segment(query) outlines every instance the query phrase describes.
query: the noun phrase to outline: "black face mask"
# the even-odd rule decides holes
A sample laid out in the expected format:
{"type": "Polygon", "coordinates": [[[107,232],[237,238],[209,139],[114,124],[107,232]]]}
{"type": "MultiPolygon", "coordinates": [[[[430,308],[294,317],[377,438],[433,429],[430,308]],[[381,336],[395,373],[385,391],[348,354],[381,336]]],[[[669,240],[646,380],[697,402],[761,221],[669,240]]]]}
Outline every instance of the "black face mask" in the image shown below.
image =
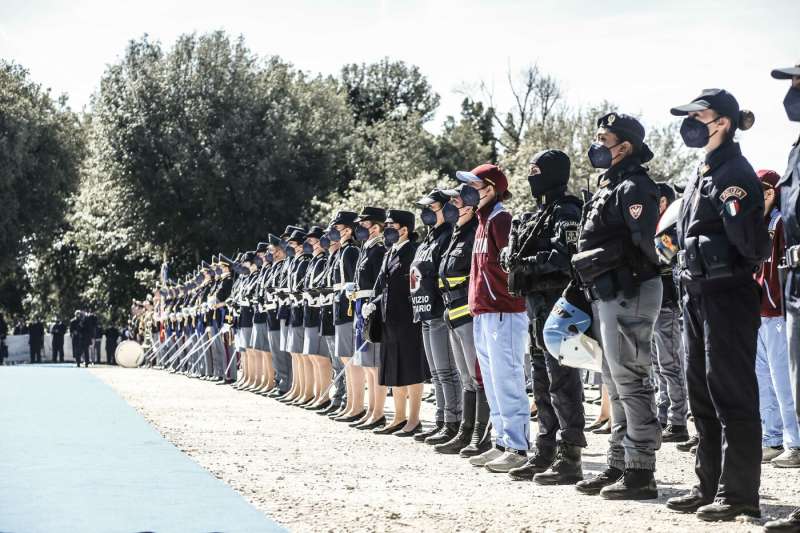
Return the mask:
{"type": "Polygon", "coordinates": [[[593,142],[590,147],[588,153],[588,157],[593,167],[600,169],[606,169],[611,167],[613,160],[611,149],[621,144],[620,142],[610,147],[607,147],[603,144],[599,142],[593,142]]]}
{"type": "Polygon", "coordinates": [[[335,228],[332,228],[328,233],[328,237],[330,241],[340,241],[341,239],[341,234],[339,230],[335,228]]]}
{"type": "Polygon", "coordinates": [[[302,247],[303,251],[304,254],[308,254],[309,255],[313,253],[314,249],[313,245],[312,245],[308,243],[303,243],[302,247]]]}
{"type": "Polygon", "coordinates": [[[437,219],[436,213],[432,209],[428,207],[424,207],[421,212],[421,219],[423,223],[427,226],[431,226],[436,225],[437,219]]]}
{"type": "Polygon", "coordinates": [[[366,227],[360,226],[356,226],[354,234],[355,239],[362,242],[368,240],[369,236],[369,231],[366,227]]]}
{"type": "Polygon", "coordinates": [[[446,223],[454,224],[458,221],[459,215],[459,209],[449,202],[444,205],[443,210],[443,217],[446,223]]]}
{"type": "Polygon", "coordinates": [[[386,228],[383,233],[385,246],[388,248],[392,246],[398,242],[399,238],[399,231],[394,228],[386,228]]]}
{"type": "Polygon", "coordinates": [[[681,124],[680,134],[686,146],[693,148],[701,148],[707,145],[711,136],[715,134],[709,134],[707,126],[719,119],[715,119],[705,123],[694,117],[686,117],[681,124]]]}
{"type": "Polygon", "coordinates": [[[783,103],[788,119],[794,122],[800,122],[800,88],[790,87],[784,99],[783,103]]]}
{"type": "MultiPolygon", "coordinates": [[[[272,262],[274,258],[272,253],[271,252],[267,252],[265,256],[266,261],[270,263],[272,262]]],[[[262,264],[263,266],[263,261],[262,264]]]]}
{"type": "Polygon", "coordinates": [[[460,196],[464,205],[470,207],[478,207],[480,200],[480,194],[478,190],[472,187],[468,186],[463,186],[460,191],[460,196]]]}

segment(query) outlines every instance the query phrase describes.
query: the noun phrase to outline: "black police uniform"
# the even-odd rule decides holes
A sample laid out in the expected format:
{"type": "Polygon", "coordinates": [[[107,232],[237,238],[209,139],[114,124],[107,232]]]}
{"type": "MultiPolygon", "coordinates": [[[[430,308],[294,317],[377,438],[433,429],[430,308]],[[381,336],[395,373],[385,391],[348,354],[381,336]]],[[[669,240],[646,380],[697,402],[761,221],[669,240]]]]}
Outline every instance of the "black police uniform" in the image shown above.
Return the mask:
{"type": "Polygon", "coordinates": [[[76,362],[77,366],[80,366],[82,352],[81,351],[82,342],[80,338],[81,332],[81,318],[76,316],[69,322],[69,331],[71,339],[72,353],[73,357],[76,362]]]}
{"type": "Polygon", "coordinates": [[[513,239],[519,248],[510,250],[520,259],[512,266],[509,276],[509,287],[512,292],[526,296],[531,341],[530,346],[533,369],[533,391],[539,418],[539,428],[536,440],[536,455],[530,460],[540,466],[548,466],[555,458],[557,441],[571,447],[585,447],[583,389],[578,369],[561,365],[544,347],[543,328],[550,311],[572,278],[570,259],[576,248],[582,208],[582,201],[560,189],[547,198],[536,213],[530,214],[513,239]]]}
{"type": "Polygon", "coordinates": [[[687,351],[687,380],[690,405],[699,437],[695,469],[699,479],[698,492],[707,503],[719,497],[724,503],[758,506],[761,457],[761,431],[758,389],[755,368],[757,334],[760,323],[760,290],[752,275],[770,251],[770,240],[764,218],[764,201],[762,188],[754,171],[735,142],[727,141],[706,156],[705,163],[686,188],[677,230],[680,250],[678,260],[684,288],[684,340],[687,351]]]}
{"type": "Polygon", "coordinates": [[[656,497],[657,489],[653,475],[656,459],[655,453],[661,442],[661,427],[656,417],[650,346],[653,328],[661,303],[661,284],[653,238],[657,226],[659,190],[642,165],[652,158],[652,153],[644,142],[644,129],[633,117],[612,113],[601,118],[597,125],[617,134],[620,139],[630,142],[638,149],[601,175],[598,189],[584,207],[578,252],[571,260],[592,305],[594,334],[601,342],[604,351],[602,375],[610,399],[613,424],[607,457],[608,469],[596,477],[577,483],[577,490],[591,494],[600,491],[601,497],[613,499],[639,499],[656,497]]]}

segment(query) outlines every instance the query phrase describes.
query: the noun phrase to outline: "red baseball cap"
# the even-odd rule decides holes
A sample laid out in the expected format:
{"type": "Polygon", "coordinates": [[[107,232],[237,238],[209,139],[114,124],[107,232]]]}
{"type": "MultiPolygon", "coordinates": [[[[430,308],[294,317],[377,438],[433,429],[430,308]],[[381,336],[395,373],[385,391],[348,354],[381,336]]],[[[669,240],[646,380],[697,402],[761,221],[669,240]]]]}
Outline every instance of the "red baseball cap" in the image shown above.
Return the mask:
{"type": "Polygon", "coordinates": [[[762,184],[763,185],[778,190],[777,185],[780,179],[780,177],[775,171],[766,169],[761,170],[757,171],[757,175],[762,184]]]}
{"type": "Polygon", "coordinates": [[[466,182],[470,182],[481,181],[493,186],[497,194],[504,200],[510,199],[512,195],[508,188],[508,180],[504,173],[495,165],[486,163],[478,166],[471,171],[460,171],[456,172],[456,176],[459,181],[466,182]]]}

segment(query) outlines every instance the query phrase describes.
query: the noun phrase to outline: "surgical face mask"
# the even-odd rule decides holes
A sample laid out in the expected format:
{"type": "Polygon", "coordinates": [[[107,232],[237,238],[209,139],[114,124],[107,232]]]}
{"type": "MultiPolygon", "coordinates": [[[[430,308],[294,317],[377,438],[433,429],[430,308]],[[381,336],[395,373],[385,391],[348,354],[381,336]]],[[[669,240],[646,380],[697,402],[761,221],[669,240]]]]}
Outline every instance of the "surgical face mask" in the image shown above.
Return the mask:
{"type": "Polygon", "coordinates": [[[264,261],[261,256],[257,255],[256,255],[254,259],[254,264],[255,264],[257,268],[261,268],[263,265],[264,261]]]}
{"type": "Polygon", "coordinates": [[[271,252],[267,252],[265,256],[266,261],[270,263],[274,261],[273,260],[274,258],[272,253],[271,252]]]}
{"type": "Polygon", "coordinates": [[[311,243],[304,242],[302,246],[303,252],[304,254],[308,254],[309,255],[313,253],[314,249],[313,245],[309,244],[311,243]]]}
{"type": "Polygon", "coordinates": [[[340,241],[341,239],[341,234],[339,230],[335,228],[332,228],[328,233],[328,237],[330,241],[340,241]]]}
{"type": "Polygon", "coordinates": [[[394,228],[385,228],[383,235],[384,236],[384,240],[386,247],[391,247],[399,241],[399,231],[394,228]]]}
{"type": "Polygon", "coordinates": [[[360,226],[356,226],[354,234],[355,239],[359,241],[365,241],[369,239],[369,231],[366,227],[360,226]]]}
{"type": "Polygon", "coordinates": [[[320,239],[320,245],[324,250],[328,249],[331,243],[330,239],[327,236],[323,235],[320,239]]]}
{"type": "Polygon", "coordinates": [[[459,209],[449,202],[444,205],[443,210],[443,216],[446,223],[454,224],[458,221],[459,215],[459,209]]]}
{"type": "Polygon", "coordinates": [[[429,207],[424,207],[421,212],[421,219],[423,223],[428,226],[432,226],[436,224],[437,218],[436,213],[429,207]]]}
{"type": "Polygon", "coordinates": [[[286,256],[288,257],[292,257],[295,255],[295,251],[293,247],[291,246],[287,246],[285,249],[286,256]]]}
{"type": "Polygon", "coordinates": [[[588,155],[590,162],[594,168],[602,169],[606,169],[611,167],[613,160],[613,156],[610,149],[622,144],[618,143],[610,147],[605,146],[602,142],[593,142],[589,148],[588,155]]]}
{"type": "Polygon", "coordinates": [[[719,117],[705,123],[694,117],[686,117],[681,124],[680,134],[686,146],[693,148],[701,148],[707,145],[711,136],[717,133],[709,134],[708,125],[718,120],[719,117]]]}
{"type": "Polygon", "coordinates": [[[470,207],[477,207],[480,201],[481,196],[478,190],[470,186],[463,186],[460,190],[460,196],[464,205],[470,207]]]}
{"type": "Polygon", "coordinates": [[[794,122],[800,122],[800,88],[790,87],[790,88],[785,97],[783,103],[788,119],[794,122]]]}

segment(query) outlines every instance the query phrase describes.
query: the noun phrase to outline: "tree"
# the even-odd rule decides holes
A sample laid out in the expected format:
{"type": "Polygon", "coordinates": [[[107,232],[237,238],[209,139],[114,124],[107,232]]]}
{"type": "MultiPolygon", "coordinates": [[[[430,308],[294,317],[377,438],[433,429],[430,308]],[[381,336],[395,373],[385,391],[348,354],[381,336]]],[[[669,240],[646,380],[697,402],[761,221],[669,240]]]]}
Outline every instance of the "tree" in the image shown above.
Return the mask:
{"type": "Polygon", "coordinates": [[[418,67],[408,65],[402,61],[393,61],[386,58],[372,64],[351,64],[342,68],[341,77],[354,118],[359,123],[370,125],[389,119],[405,120],[412,118],[426,122],[432,118],[440,100],[438,94],[434,93],[426,78],[422,75],[418,67]]]}
{"type": "Polygon", "coordinates": [[[457,170],[470,169],[480,164],[488,162],[496,162],[497,158],[496,140],[492,128],[493,112],[491,108],[485,110],[482,103],[466,98],[462,101],[461,119],[457,122],[452,116],[448,116],[444,123],[442,132],[436,141],[437,145],[437,151],[436,156],[439,172],[446,176],[453,176],[457,170]]]}
{"type": "Polygon", "coordinates": [[[260,62],[246,47],[242,39],[231,41],[224,33],[218,32],[201,36],[183,35],[167,53],[146,37],[130,43],[124,59],[107,70],[93,103],[95,148],[100,173],[108,176],[117,185],[116,190],[133,206],[145,241],[176,261],[180,273],[219,250],[231,254],[247,248],[288,222],[295,222],[315,191],[323,193],[349,181],[347,148],[353,128],[350,111],[334,80],[306,76],[275,57],[260,62]]]}
{"type": "Polygon", "coordinates": [[[76,188],[79,177],[79,167],[85,150],[80,123],[77,116],[67,107],[65,96],[53,101],[49,92],[30,80],[27,71],[19,65],[0,60],[0,206],[0,274],[15,272],[14,264],[20,256],[28,252],[38,243],[46,242],[59,227],[67,208],[67,198],[76,188]]]}

